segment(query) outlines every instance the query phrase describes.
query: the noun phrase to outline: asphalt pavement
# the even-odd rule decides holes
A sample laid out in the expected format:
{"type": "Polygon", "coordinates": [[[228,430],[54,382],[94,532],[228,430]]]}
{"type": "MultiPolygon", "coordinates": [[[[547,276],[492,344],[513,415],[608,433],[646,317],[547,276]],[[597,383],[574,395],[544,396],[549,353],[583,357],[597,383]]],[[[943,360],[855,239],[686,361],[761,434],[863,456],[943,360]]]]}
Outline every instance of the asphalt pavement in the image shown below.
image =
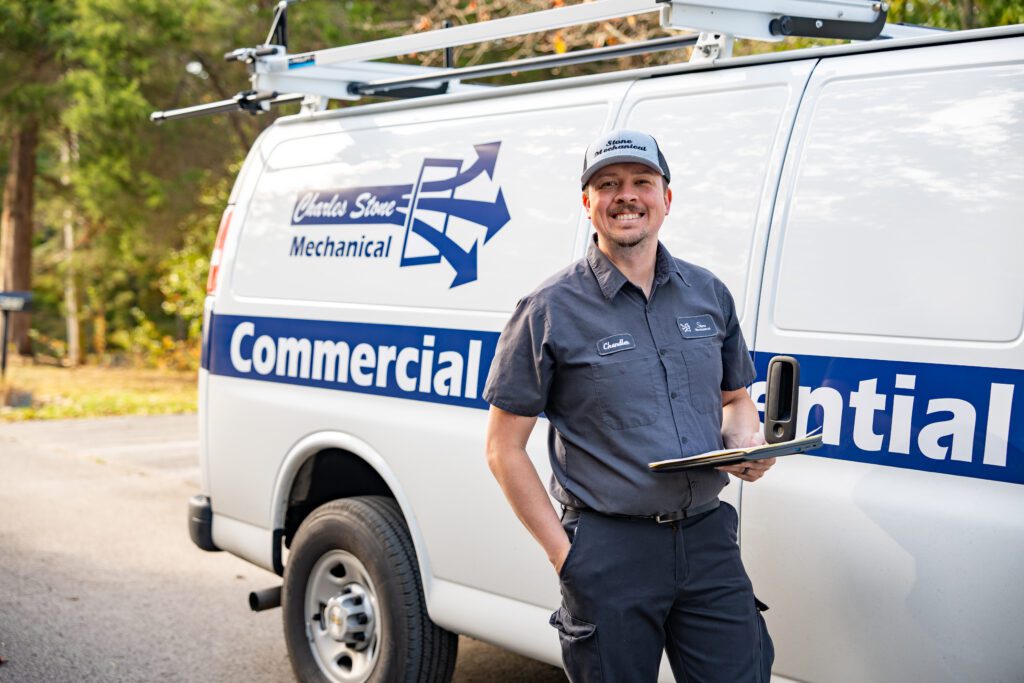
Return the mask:
{"type": "MultiPolygon", "coordinates": [[[[195,415],[113,418],[0,424],[0,681],[7,683],[112,682],[127,681],[291,682],[293,678],[282,635],[279,609],[256,614],[248,611],[248,592],[280,584],[279,578],[226,553],[204,553],[193,546],[187,535],[186,500],[199,490],[195,415]]],[[[563,683],[563,671],[472,639],[461,637],[455,683],[563,683]]]]}

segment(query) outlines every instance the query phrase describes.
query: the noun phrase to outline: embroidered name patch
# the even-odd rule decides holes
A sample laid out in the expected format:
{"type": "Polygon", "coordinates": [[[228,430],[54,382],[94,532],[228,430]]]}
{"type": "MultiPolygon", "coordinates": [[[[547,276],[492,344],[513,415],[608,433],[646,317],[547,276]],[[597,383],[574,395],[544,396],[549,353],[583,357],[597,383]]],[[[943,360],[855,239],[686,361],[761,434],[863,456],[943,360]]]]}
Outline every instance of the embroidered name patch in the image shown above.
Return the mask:
{"type": "Polygon", "coordinates": [[[597,342],[597,351],[599,355],[607,355],[622,351],[635,349],[636,345],[633,335],[626,333],[610,336],[602,339],[597,342]]]}
{"type": "Polygon", "coordinates": [[[684,339],[689,339],[707,337],[716,335],[718,331],[715,323],[711,315],[705,315],[685,317],[677,317],[677,325],[684,339]]]}

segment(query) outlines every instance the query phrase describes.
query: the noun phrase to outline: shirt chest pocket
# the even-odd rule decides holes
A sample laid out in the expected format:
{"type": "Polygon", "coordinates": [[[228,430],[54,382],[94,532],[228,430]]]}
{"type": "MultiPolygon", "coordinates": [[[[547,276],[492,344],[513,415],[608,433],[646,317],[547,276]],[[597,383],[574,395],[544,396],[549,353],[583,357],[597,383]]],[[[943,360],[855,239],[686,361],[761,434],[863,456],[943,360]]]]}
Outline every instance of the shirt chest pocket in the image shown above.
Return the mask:
{"type": "Polygon", "coordinates": [[[591,365],[591,380],[598,401],[602,423],[615,430],[628,429],[650,425],[658,419],[662,401],[657,396],[658,379],[654,372],[660,372],[660,366],[656,358],[637,357],[611,362],[602,362],[591,365]]]}
{"type": "Polygon", "coordinates": [[[688,388],[692,405],[700,413],[710,413],[719,410],[722,404],[721,384],[723,375],[720,345],[716,341],[702,343],[692,342],[685,344],[682,353],[687,371],[688,388]]]}

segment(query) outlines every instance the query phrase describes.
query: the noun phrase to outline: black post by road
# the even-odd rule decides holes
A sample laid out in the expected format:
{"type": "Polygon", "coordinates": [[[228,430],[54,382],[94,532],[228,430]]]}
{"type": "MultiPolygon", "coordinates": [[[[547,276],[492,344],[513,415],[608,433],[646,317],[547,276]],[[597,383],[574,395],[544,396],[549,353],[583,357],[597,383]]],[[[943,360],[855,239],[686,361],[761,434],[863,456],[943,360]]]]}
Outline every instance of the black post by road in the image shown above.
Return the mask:
{"type": "Polygon", "coordinates": [[[11,312],[26,312],[31,310],[32,293],[25,291],[5,291],[0,293],[0,309],[3,313],[2,334],[2,350],[0,350],[0,383],[5,378],[9,337],[9,320],[11,312]]]}
{"type": "Polygon", "coordinates": [[[2,350],[0,350],[0,384],[4,380],[5,376],[7,361],[8,331],[9,311],[7,310],[3,310],[2,337],[2,350]]]}

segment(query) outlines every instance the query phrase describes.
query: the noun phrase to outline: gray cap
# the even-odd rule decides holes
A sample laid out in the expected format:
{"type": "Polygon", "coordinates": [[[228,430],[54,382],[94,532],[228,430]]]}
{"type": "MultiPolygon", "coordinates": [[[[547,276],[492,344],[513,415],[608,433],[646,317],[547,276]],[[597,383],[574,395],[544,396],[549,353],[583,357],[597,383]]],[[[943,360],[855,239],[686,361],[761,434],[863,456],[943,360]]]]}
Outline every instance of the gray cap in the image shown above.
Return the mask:
{"type": "Polygon", "coordinates": [[[599,170],[609,165],[621,163],[639,163],[649,167],[663,175],[667,184],[670,180],[670,173],[667,162],[656,141],[651,135],[636,131],[621,129],[603,134],[591,143],[586,152],[581,179],[582,188],[585,188],[590,178],[599,170]]]}

